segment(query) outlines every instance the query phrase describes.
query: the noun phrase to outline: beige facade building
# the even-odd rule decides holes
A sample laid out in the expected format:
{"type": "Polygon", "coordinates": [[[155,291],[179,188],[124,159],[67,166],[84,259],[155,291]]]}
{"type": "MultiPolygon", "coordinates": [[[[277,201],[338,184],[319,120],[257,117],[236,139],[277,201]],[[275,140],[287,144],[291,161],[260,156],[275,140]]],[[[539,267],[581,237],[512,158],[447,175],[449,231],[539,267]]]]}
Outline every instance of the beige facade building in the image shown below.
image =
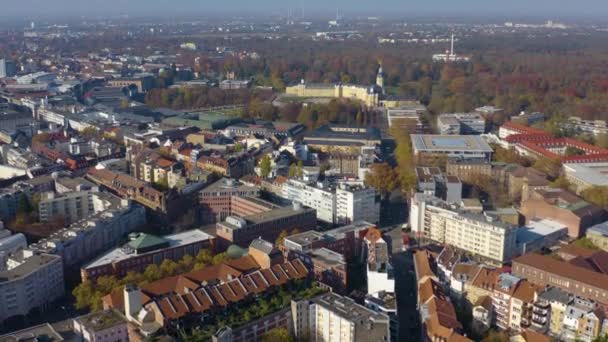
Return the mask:
{"type": "Polygon", "coordinates": [[[485,258],[494,263],[501,264],[510,260],[516,251],[516,227],[499,221],[488,215],[467,213],[455,210],[442,201],[422,194],[416,194],[411,204],[410,224],[414,232],[418,235],[436,242],[449,245],[485,258]]]}
{"type": "Polygon", "coordinates": [[[586,233],[586,237],[596,246],[603,250],[608,252],[608,221],[594,226],[587,229],[586,233]]]}

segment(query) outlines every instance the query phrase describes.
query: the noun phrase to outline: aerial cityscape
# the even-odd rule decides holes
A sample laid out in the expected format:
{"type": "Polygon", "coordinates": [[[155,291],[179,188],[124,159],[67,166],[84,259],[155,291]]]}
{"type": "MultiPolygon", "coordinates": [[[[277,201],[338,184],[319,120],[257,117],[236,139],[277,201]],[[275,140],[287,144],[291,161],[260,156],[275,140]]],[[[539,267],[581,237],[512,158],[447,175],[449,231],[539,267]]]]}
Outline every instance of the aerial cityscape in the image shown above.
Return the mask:
{"type": "Polygon", "coordinates": [[[121,342],[135,341],[234,342],[391,342],[408,341],[441,342],[608,342],[608,44],[608,4],[597,0],[513,2],[430,0],[426,3],[387,0],[365,3],[277,0],[211,2],[187,0],[74,1],[7,0],[0,8],[0,342],[52,341],[121,342]]]}

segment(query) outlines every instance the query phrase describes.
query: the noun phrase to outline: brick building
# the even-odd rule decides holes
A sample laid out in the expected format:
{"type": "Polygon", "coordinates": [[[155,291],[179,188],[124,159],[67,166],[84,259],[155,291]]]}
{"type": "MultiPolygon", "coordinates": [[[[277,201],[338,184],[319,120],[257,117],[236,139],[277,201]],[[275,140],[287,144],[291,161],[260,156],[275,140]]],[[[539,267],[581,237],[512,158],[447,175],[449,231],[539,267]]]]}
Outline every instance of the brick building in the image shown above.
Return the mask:
{"type": "Polygon", "coordinates": [[[528,222],[534,219],[548,219],[562,224],[568,226],[568,235],[576,239],[585,233],[585,229],[606,220],[606,212],[600,208],[583,200],[570,192],[560,189],[539,189],[531,192],[530,197],[522,203],[520,211],[528,222]]]}
{"type": "Polygon", "coordinates": [[[586,267],[582,267],[572,263],[558,260],[551,257],[538,254],[527,254],[513,260],[512,267],[513,274],[519,277],[525,278],[536,285],[545,286],[553,286],[561,289],[574,295],[604,303],[608,303],[608,275],[596,272],[586,267]]]}

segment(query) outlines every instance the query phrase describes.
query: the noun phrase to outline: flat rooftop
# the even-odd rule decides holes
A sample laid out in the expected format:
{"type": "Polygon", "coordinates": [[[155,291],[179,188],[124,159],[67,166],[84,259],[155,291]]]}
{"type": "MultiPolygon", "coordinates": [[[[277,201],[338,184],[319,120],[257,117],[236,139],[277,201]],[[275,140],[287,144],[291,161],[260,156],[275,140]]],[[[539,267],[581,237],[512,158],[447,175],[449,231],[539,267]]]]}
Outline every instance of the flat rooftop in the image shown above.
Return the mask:
{"type": "Polygon", "coordinates": [[[582,163],[564,164],[564,169],[568,175],[570,174],[586,183],[591,184],[598,186],[608,186],[608,162],[604,163],[582,163]]]}
{"type": "Polygon", "coordinates": [[[287,240],[301,246],[306,246],[312,243],[317,241],[324,240],[325,235],[320,232],[312,230],[308,230],[310,231],[305,231],[297,234],[286,237],[285,240],[287,240]]]}
{"type": "MultiPolygon", "coordinates": [[[[136,254],[127,244],[114,249],[83,267],[84,269],[88,269],[111,263],[119,262],[134,257],[156,252],[156,250],[140,254],[136,254]]],[[[176,234],[161,237],[170,243],[168,248],[174,248],[198,242],[212,239],[212,236],[200,230],[196,229],[176,234]]]]}
{"type": "Polygon", "coordinates": [[[46,341],[50,341],[57,342],[64,341],[64,339],[50,324],[47,323],[36,326],[17,331],[4,335],[0,336],[0,342],[25,342],[46,341]]]}
{"type": "Polygon", "coordinates": [[[326,248],[315,249],[311,254],[311,258],[316,259],[321,261],[325,264],[329,266],[335,267],[339,266],[346,267],[346,262],[343,255],[326,248]]]}
{"type": "Polygon", "coordinates": [[[412,134],[411,138],[414,149],[418,152],[457,152],[480,153],[492,153],[493,151],[491,147],[480,136],[472,135],[439,135],[417,134],[412,134]]]}
{"type": "Polygon", "coordinates": [[[554,221],[546,219],[538,220],[531,221],[524,227],[520,227],[517,232],[517,243],[525,243],[534,241],[545,237],[553,234],[559,231],[563,231],[566,236],[567,232],[567,227],[564,225],[554,221]]]}
{"type": "Polygon", "coordinates": [[[608,237],[608,221],[601,223],[593,226],[587,229],[587,234],[598,235],[605,236],[603,237],[608,237]]]}
{"type": "Polygon", "coordinates": [[[19,265],[9,270],[0,272],[0,284],[18,279],[28,275],[42,267],[54,261],[62,259],[60,256],[48,254],[35,254],[31,256],[28,256],[22,251],[10,257],[10,259],[20,264],[19,265]]]}
{"type": "MultiPolygon", "coordinates": [[[[255,224],[260,224],[266,222],[273,221],[292,216],[296,214],[315,210],[306,207],[302,207],[299,209],[295,209],[292,207],[282,207],[255,214],[242,217],[248,225],[255,224]]],[[[242,229],[238,226],[225,221],[223,222],[218,222],[218,224],[225,228],[234,229],[242,229]]]]}
{"type": "Polygon", "coordinates": [[[96,312],[83,316],[74,319],[78,321],[89,330],[95,331],[96,332],[105,330],[120,325],[127,324],[126,318],[114,310],[109,310],[103,311],[96,312]]]}
{"type": "MultiPolygon", "coordinates": [[[[388,316],[377,313],[363,306],[358,304],[353,300],[347,297],[343,297],[330,292],[312,299],[312,302],[351,322],[355,322],[358,330],[366,329],[365,334],[368,341],[384,341],[388,333],[388,316]],[[368,327],[365,322],[376,323],[368,327]]],[[[362,331],[357,331],[358,337],[361,338],[364,332],[362,331]]]]}

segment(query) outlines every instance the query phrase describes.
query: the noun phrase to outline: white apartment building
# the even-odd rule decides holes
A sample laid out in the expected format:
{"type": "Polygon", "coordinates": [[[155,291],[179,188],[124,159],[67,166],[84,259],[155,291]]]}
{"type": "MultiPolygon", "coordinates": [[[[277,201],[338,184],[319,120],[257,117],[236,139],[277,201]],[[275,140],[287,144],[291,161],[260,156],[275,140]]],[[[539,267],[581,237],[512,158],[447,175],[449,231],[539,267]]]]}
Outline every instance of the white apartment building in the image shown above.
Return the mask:
{"type": "Polygon", "coordinates": [[[105,206],[106,209],[86,218],[76,222],[68,227],[60,230],[30,246],[30,248],[44,253],[61,255],[66,266],[75,266],[83,263],[102,252],[117,245],[126,235],[136,230],[146,222],[145,208],[126,200],[111,198],[111,204],[105,206]]]}
{"type": "Polygon", "coordinates": [[[486,121],[484,117],[476,113],[451,113],[447,114],[440,114],[437,119],[437,124],[441,135],[480,134],[484,134],[486,130],[486,121]]]}
{"type": "Polygon", "coordinates": [[[390,318],[385,314],[376,312],[356,303],[352,299],[329,292],[309,300],[296,302],[292,300],[293,331],[297,339],[307,336],[309,341],[318,342],[344,342],[367,341],[383,342],[391,340],[390,327],[390,318]]]}
{"type": "Polygon", "coordinates": [[[376,193],[375,189],[364,186],[362,182],[341,182],[336,185],[329,186],[320,182],[314,183],[297,180],[290,180],[283,185],[283,197],[292,201],[298,202],[305,206],[316,209],[317,213],[317,219],[328,223],[347,224],[358,221],[365,221],[375,223],[379,221],[380,204],[376,197],[376,193]]]}
{"type": "Polygon", "coordinates": [[[11,316],[26,315],[33,309],[45,310],[56,300],[64,295],[64,278],[61,257],[54,255],[34,253],[30,250],[22,250],[12,255],[3,264],[4,271],[0,271],[0,323],[11,316]]]}
{"type": "Polygon", "coordinates": [[[335,193],[333,189],[326,186],[321,183],[312,184],[297,180],[290,180],[283,185],[283,197],[292,201],[298,202],[305,206],[316,209],[317,213],[317,219],[325,222],[332,223],[336,223],[337,203],[335,193]]]}
{"type": "Polygon", "coordinates": [[[95,210],[93,203],[94,191],[75,191],[77,192],[64,193],[58,194],[60,193],[48,192],[43,194],[39,206],[39,218],[41,222],[48,222],[54,218],[61,217],[65,219],[66,224],[70,224],[77,221],[94,214],[95,210]]]}
{"type": "Polygon", "coordinates": [[[380,202],[377,196],[375,189],[364,186],[362,182],[352,182],[348,183],[344,182],[339,184],[336,190],[336,217],[339,224],[349,224],[358,221],[365,221],[373,223],[378,223],[380,214],[380,202]]]}
{"type": "Polygon", "coordinates": [[[501,264],[511,259],[516,253],[516,242],[517,228],[499,221],[487,215],[465,213],[439,199],[423,194],[416,194],[411,202],[410,213],[410,225],[417,236],[432,240],[439,243],[450,245],[486,258],[501,264]]]}

